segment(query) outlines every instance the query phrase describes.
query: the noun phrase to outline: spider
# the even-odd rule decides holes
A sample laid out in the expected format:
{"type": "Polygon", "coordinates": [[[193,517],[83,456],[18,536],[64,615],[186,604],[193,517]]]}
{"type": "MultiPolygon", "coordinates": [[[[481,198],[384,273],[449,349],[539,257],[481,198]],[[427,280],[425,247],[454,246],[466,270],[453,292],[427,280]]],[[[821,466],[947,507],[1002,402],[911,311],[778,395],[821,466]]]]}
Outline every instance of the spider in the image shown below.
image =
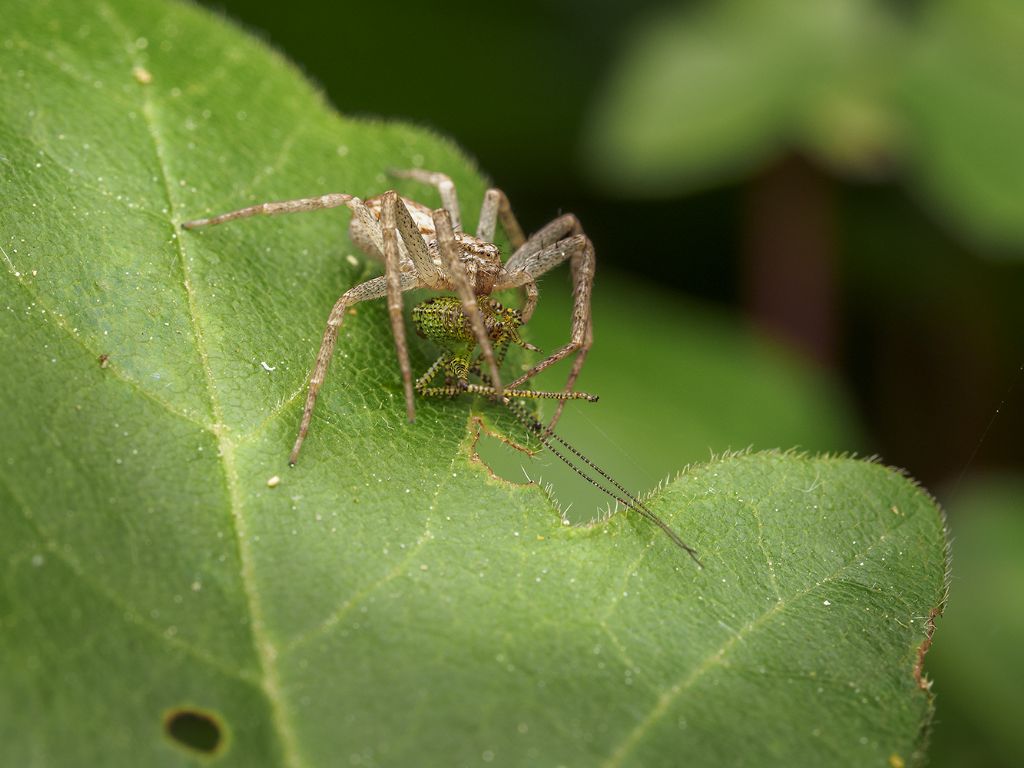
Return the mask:
{"type": "MultiPolygon", "coordinates": [[[[320,387],[327,372],[345,312],[354,303],[386,297],[400,370],[402,374],[408,421],[415,421],[414,387],[402,314],[402,292],[418,288],[455,291],[488,371],[493,396],[501,399],[504,391],[492,343],[503,339],[500,319],[495,320],[489,296],[494,291],[522,287],[526,297],[516,325],[528,322],[538,301],[536,278],[565,261],[570,260],[574,298],[569,342],[509,383],[511,391],[556,362],[576,354],[550,427],[556,425],[567,399],[573,399],[573,387],[593,341],[590,302],[595,265],[594,248],[574,214],[563,214],[526,238],[503,191],[495,187],[486,191],[475,236],[463,232],[454,182],[443,173],[415,169],[390,172],[393,177],[409,179],[437,187],[443,206],[435,210],[391,190],[364,201],[352,194],[338,193],[278,202],[269,202],[181,224],[187,230],[252,216],[279,214],[345,206],[353,213],[348,229],[352,242],[369,256],[384,262],[385,274],[352,287],[339,298],[331,310],[311,376],[300,427],[289,461],[294,466],[307,434],[320,387]],[[493,237],[499,220],[515,250],[503,264],[493,237]]],[[[458,382],[465,389],[465,375],[458,382]]]]}

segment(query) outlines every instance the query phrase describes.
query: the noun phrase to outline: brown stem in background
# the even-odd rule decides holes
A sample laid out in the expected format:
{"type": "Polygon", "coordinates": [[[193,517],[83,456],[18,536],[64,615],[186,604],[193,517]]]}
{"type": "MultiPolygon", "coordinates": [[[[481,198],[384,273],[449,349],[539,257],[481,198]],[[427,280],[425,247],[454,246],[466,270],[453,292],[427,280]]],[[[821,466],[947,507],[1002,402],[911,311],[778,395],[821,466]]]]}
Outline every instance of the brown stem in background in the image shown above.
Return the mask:
{"type": "Polygon", "coordinates": [[[831,181],[820,171],[798,156],[788,154],[766,169],[748,185],[744,201],[742,249],[743,290],[748,313],[757,326],[824,366],[835,367],[837,356],[836,263],[837,249],[834,194],[831,181]]]}

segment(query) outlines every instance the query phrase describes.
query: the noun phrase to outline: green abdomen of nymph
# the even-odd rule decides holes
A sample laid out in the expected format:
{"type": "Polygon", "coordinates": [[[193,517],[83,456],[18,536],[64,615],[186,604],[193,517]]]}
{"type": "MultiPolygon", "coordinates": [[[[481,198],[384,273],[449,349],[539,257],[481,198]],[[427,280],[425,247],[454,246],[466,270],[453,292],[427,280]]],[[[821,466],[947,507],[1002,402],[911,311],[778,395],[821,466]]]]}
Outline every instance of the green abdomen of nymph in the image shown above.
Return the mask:
{"type": "MultiPolygon", "coordinates": [[[[458,297],[444,296],[428,300],[414,307],[412,314],[417,334],[434,342],[444,351],[445,367],[450,375],[464,381],[467,376],[471,357],[476,345],[476,338],[458,297]]],[[[510,343],[526,346],[518,334],[518,327],[523,323],[517,310],[505,307],[490,298],[479,297],[478,302],[490,342],[501,350],[510,343]]]]}
{"type": "Polygon", "coordinates": [[[445,296],[428,300],[414,307],[412,314],[414,326],[419,335],[436,343],[439,347],[450,351],[468,344],[475,345],[475,338],[471,327],[458,298],[445,296]]]}
{"type": "Polygon", "coordinates": [[[419,335],[437,344],[444,351],[444,366],[448,375],[462,381],[466,380],[472,352],[476,344],[476,339],[459,299],[454,297],[438,297],[426,301],[414,307],[412,313],[414,326],[419,335]]]}

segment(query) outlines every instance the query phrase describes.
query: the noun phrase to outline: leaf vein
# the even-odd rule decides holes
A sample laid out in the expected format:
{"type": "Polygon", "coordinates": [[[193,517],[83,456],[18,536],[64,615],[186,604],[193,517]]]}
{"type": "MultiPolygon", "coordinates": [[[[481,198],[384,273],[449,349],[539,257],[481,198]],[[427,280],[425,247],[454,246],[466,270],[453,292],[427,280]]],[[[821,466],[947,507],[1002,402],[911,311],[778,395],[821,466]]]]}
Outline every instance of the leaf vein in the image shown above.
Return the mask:
{"type": "Polygon", "coordinates": [[[235,669],[219,658],[193,644],[167,633],[165,629],[146,619],[134,606],[120,598],[101,582],[92,578],[87,570],[70,551],[68,547],[60,547],[57,540],[46,533],[30,511],[30,507],[7,478],[0,474],[0,481],[15,501],[24,520],[38,537],[47,553],[55,557],[74,573],[77,581],[120,610],[118,614],[124,622],[135,626],[163,642],[229,677],[254,687],[259,687],[258,682],[241,668],[235,669]]]}
{"type": "MultiPolygon", "coordinates": [[[[410,564],[414,558],[434,537],[430,527],[430,517],[425,520],[424,530],[418,538],[416,544],[402,560],[391,570],[382,577],[362,590],[358,591],[345,601],[318,626],[292,639],[282,651],[282,654],[287,654],[317,637],[324,635],[340,624],[341,620],[358,604],[363,601],[380,588],[403,575],[407,572],[410,564]]],[[[457,449],[453,454],[449,468],[437,486],[428,506],[432,507],[448,483],[459,454],[457,449]]]]}
{"type": "Polygon", "coordinates": [[[720,662],[736,644],[765,624],[782,610],[790,602],[798,600],[822,586],[835,580],[858,561],[866,556],[879,544],[885,541],[889,533],[888,530],[863,551],[842,564],[832,573],[793,595],[789,600],[782,599],[749,621],[735,634],[724,641],[718,649],[709,654],[687,675],[673,684],[659,696],[646,717],[638,723],[612,751],[609,757],[602,764],[603,768],[615,768],[622,765],[627,756],[654,724],[661,720],[678,697],[692,686],[709,670],[720,662]]]}
{"type": "MultiPolygon", "coordinates": [[[[86,342],[68,323],[66,319],[31,283],[25,276],[10,260],[5,251],[0,247],[7,268],[21,288],[29,295],[36,304],[45,310],[48,317],[52,319],[56,326],[66,333],[71,340],[95,360],[99,360],[102,354],[86,342]]],[[[119,366],[107,360],[106,372],[125,384],[135,392],[173,416],[193,424],[204,431],[215,432],[213,425],[206,424],[174,406],[142,385],[138,380],[130,376],[119,366]]]]}

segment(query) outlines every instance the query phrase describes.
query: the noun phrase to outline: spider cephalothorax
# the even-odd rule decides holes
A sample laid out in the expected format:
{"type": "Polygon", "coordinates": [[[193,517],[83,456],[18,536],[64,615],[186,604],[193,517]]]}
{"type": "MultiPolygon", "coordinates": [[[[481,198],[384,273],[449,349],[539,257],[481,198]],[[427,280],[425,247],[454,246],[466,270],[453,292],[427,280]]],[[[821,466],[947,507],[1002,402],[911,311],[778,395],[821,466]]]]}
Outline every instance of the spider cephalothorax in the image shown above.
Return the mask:
{"type": "Polygon", "coordinates": [[[372,257],[384,262],[385,274],[352,287],[338,299],[331,311],[313,370],[299,432],[289,460],[294,464],[307,434],[318,393],[332,357],[338,331],[348,308],[357,302],[386,297],[404,386],[408,419],[415,420],[414,387],[402,315],[401,293],[416,288],[453,291],[489,374],[489,388],[497,398],[504,392],[494,348],[504,337],[504,327],[514,325],[514,332],[531,317],[537,302],[536,278],[566,260],[571,264],[574,302],[569,342],[530,368],[508,385],[511,391],[546,368],[572,354],[576,356],[551,424],[556,423],[566,399],[574,399],[573,387],[592,341],[590,298],[594,272],[594,249],[574,215],[561,215],[527,238],[516,220],[504,192],[492,187],[485,195],[475,236],[462,232],[458,203],[453,182],[444,174],[413,170],[392,174],[436,186],[443,206],[435,210],[390,191],[364,201],[345,192],[257,205],[208,218],[186,222],[181,226],[191,229],[256,215],[270,215],[345,206],[353,213],[348,230],[353,243],[372,257]],[[526,299],[515,324],[497,317],[488,297],[492,291],[523,287],[526,299]],[[499,220],[515,250],[503,264],[493,240],[499,220]],[[499,339],[491,336],[498,329],[499,339]]]}

